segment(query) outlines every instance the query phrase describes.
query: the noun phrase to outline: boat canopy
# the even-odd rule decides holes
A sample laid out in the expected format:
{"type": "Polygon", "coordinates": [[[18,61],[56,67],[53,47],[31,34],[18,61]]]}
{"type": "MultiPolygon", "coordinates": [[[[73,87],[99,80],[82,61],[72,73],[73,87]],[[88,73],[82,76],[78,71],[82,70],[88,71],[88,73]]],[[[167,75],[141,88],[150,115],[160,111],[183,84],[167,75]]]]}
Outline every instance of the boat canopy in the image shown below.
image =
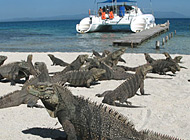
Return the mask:
{"type": "Polygon", "coordinates": [[[107,1],[99,2],[97,3],[107,3],[120,2],[135,2],[136,3],[138,1],[125,0],[105,0],[107,1]]]}

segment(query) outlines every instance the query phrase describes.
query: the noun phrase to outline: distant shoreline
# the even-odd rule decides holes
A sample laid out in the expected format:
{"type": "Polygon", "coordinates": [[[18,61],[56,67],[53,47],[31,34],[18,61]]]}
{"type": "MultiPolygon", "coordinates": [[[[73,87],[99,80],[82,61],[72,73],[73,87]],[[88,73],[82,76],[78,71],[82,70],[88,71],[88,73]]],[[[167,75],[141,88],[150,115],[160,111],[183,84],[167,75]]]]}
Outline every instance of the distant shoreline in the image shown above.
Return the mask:
{"type": "MultiPolygon", "coordinates": [[[[7,20],[3,21],[5,20],[1,21],[0,22],[1,23],[3,23],[14,22],[12,23],[17,22],[42,22],[57,21],[79,21],[82,19],[78,18],[76,19],[53,19],[45,20],[47,19],[41,20],[7,20]]],[[[158,19],[164,19],[168,20],[173,19],[185,19],[183,20],[188,19],[190,19],[190,17],[188,18],[189,17],[185,18],[155,18],[158,19]]]]}

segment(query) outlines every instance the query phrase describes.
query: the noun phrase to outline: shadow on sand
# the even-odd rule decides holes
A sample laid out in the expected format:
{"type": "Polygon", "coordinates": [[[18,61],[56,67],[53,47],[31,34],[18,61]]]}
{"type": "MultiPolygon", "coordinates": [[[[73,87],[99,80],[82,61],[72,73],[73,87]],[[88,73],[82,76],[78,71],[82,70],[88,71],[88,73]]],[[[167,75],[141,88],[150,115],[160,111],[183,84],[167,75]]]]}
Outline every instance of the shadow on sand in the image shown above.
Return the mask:
{"type": "Polygon", "coordinates": [[[66,136],[65,132],[57,129],[48,128],[44,128],[34,127],[36,128],[31,128],[21,131],[25,134],[30,134],[39,136],[43,138],[51,138],[53,140],[66,140],[66,136]]]}

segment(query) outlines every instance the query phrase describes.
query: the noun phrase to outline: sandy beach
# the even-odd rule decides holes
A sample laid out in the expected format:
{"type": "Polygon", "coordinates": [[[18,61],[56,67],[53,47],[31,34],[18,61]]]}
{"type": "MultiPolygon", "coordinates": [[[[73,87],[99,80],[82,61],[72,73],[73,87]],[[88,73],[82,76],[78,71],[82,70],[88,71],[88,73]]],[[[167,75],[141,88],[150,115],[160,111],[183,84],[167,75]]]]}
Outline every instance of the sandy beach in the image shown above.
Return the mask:
{"type": "MultiPolygon", "coordinates": [[[[148,76],[160,77],[165,79],[153,79],[147,78],[145,81],[145,93],[151,95],[145,96],[135,96],[129,100],[136,108],[109,106],[128,117],[133,122],[137,130],[142,130],[147,129],[164,134],[172,136],[176,136],[182,139],[189,140],[190,138],[190,82],[187,81],[190,79],[190,70],[188,69],[181,69],[181,71],[177,72],[175,76],[152,74],[148,74],[148,76]]],[[[64,136],[63,129],[56,129],[61,127],[57,119],[50,117],[44,108],[29,108],[25,105],[21,105],[19,106],[10,108],[0,109],[0,140],[42,140],[44,139],[49,140],[64,136]]],[[[68,87],[74,95],[81,95],[93,101],[100,103],[103,98],[95,97],[95,94],[102,93],[106,90],[114,89],[125,80],[110,80],[108,81],[100,81],[99,84],[91,86],[90,88],[81,87],[77,88],[73,87],[68,87]]],[[[21,53],[1,52],[0,55],[8,56],[8,58],[5,62],[5,64],[16,61],[26,60],[28,54],[33,54],[33,62],[45,62],[50,72],[61,71],[64,67],[56,66],[51,66],[52,62],[47,55],[48,53],[21,53]]],[[[122,57],[126,62],[126,64],[121,62],[119,64],[133,67],[141,65],[146,63],[143,54],[139,54],[125,53],[122,57]]],[[[72,62],[80,54],[89,54],[90,57],[92,53],[65,53],[53,52],[52,54],[68,63],[72,62]]],[[[10,86],[10,82],[6,83],[0,82],[0,96],[2,96],[13,91],[21,89],[22,84],[16,84],[16,86],[10,86]]],[[[183,56],[181,65],[185,67],[190,68],[190,55],[180,55],[183,56]]],[[[153,58],[158,59],[165,58],[163,54],[150,54],[153,58]]],[[[173,54],[172,57],[178,56],[178,54],[173,54]]],[[[173,74],[169,72],[168,74],[173,74]]]]}

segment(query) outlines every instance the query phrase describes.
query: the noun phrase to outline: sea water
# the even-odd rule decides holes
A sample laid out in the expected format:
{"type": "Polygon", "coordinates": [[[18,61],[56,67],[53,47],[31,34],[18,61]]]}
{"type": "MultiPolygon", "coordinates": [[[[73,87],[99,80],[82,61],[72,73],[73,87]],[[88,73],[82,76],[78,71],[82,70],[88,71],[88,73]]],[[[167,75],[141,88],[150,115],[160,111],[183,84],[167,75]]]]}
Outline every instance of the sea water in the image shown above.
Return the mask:
{"type": "MultiPolygon", "coordinates": [[[[107,32],[99,32],[83,34],[78,34],[76,31],[76,26],[81,20],[62,20],[58,21],[41,21],[19,22],[0,22],[0,51],[11,52],[90,52],[94,50],[101,52],[106,49],[111,51],[115,50],[119,48],[112,45],[113,41],[118,39],[122,39],[131,34],[128,26],[114,26],[113,29],[107,32]]],[[[167,32],[149,40],[137,47],[133,48],[128,47],[126,53],[157,53],[168,52],[174,54],[190,54],[190,19],[169,19],[170,22],[170,30],[167,32]],[[176,29],[177,34],[167,42],[164,46],[160,46],[159,50],[155,50],[155,41],[162,41],[162,39],[170,33],[175,31],[176,29]]],[[[159,24],[165,23],[168,19],[156,19],[156,23],[159,24]]]]}

